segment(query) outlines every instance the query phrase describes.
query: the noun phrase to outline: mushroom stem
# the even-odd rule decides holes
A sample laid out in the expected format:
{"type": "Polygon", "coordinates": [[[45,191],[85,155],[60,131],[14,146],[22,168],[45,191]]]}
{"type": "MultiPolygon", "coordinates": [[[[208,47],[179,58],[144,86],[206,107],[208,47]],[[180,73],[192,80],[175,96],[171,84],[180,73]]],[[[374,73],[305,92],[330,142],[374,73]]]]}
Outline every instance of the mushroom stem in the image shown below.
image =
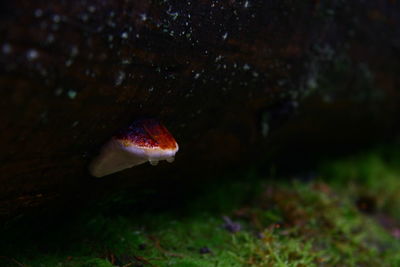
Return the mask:
{"type": "Polygon", "coordinates": [[[92,175],[96,177],[101,177],[141,164],[146,162],[148,160],[145,158],[139,157],[128,152],[115,140],[113,139],[102,148],[100,155],[93,160],[89,167],[89,170],[92,175]]]}

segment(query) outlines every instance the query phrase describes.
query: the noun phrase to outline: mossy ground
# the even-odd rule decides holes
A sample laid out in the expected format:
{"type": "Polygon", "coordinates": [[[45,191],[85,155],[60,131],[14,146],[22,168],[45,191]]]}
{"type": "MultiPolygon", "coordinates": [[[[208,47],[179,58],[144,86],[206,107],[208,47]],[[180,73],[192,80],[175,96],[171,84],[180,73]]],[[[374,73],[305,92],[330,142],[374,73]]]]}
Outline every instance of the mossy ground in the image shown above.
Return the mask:
{"type": "Polygon", "coordinates": [[[68,226],[49,232],[47,236],[36,239],[37,235],[18,235],[14,232],[4,232],[0,261],[0,266],[189,266],[390,266],[400,266],[400,215],[397,211],[400,206],[400,169],[396,165],[397,156],[386,152],[377,151],[340,160],[329,161],[316,170],[314,175],[302,175],[297,177],[281,179],[275,175],[265,175],[253,170],[243,172],[240,179],[222,179],[218,182],[206,183],[190,199],[183,198],[179,205],[170,209],[147,211],[130,211],[132,203],[126,198],[119,199],[119,205],[107,203],[98,210],[89,212],[68,226]]]}

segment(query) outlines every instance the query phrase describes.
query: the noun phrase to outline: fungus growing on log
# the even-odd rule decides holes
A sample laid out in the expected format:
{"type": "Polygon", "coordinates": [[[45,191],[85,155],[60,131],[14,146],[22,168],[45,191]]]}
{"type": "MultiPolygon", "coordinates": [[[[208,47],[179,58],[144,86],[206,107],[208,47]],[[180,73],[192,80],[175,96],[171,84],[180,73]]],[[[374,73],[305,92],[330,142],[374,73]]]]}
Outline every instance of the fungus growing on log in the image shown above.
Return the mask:
{"type": "Polygon", "coordinates": [[[111,138],[102,148],[100,154],[90,163],[89,170],[94,177],[102,177],[149,161],[153,165],[157,165],[160,160],[165,160],[171,163],[174,159],[174,157],[179,148],[177,143],[174,138],[166,128],[161,123],[154,119],[144,119],[136,121],[126,129],[121,131],[111,138]]]}

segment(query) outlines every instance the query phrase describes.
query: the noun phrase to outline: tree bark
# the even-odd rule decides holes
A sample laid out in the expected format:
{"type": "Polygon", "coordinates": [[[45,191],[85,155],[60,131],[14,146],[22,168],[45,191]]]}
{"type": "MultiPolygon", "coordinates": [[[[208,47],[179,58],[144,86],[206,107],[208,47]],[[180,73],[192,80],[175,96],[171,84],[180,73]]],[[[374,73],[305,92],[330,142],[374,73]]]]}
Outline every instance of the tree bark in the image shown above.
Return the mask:
{"type": "Polygon", "coordinates": [[[254,161],[267,156],[271,158],[290,152],[293,144],[303,151],[307,140],[319,140],[322,145],[331,142],[359,142],[363,144],[392,136],[397,132],[400,39],[399,2],[390,0],[374,1],[292,1],[288,0],[210,1],[153,1],[147,0],[125,1],[46,1],[11,0],[2,2],[0,22],[0,106],[1,110],[0,139],[0,215],[7,217],[21,214],[35,207],[68,201],[79,195],[81,200],[149,181],[155,184],[201,176],[202,170],[218,168],[254,161]],[[175,137],[181,148],[174,163],[154,167],[142,165],[97,181],[87,173],[87,166],[102,145],[118,130],[140,117],[153,117],[162,121],[175,137]],[[299,114],[286,124],[281,123],[292,114],[299,114]]]}

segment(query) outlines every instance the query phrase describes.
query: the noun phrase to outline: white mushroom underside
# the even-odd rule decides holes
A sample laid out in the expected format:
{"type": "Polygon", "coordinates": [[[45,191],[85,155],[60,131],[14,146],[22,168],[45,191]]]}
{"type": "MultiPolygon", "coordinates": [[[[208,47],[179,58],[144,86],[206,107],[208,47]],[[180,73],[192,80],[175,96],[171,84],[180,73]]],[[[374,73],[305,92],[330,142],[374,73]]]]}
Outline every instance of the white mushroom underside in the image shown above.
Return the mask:
{"type": "Polygon", "coordinates": [[[158,161],[165,160],[172,162],[177,151],[178,151],[178,147],[175,149],[168,149],[166,150],[158,148],[145,148],[134,146],[123,146],[117,139],[113,139],[103,146],[100,154],[93,160],[89,167],[89,170],[92,175],[96,177],[102,177],[138,165],[142,164],[148,161],[153,165],[157,165],[158,161]]]}

